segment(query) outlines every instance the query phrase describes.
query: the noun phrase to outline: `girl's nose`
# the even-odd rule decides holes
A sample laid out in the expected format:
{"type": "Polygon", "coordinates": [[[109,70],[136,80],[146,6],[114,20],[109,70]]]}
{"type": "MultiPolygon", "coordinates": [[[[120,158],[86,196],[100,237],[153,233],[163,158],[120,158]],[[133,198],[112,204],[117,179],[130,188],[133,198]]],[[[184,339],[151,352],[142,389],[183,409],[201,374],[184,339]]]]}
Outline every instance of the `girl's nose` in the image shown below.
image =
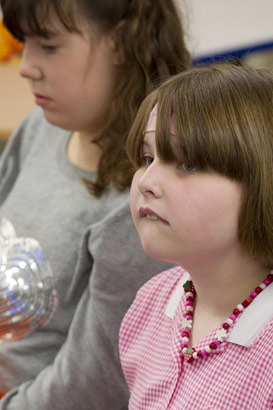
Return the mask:
{"type": "Polygon", "coordinates": [[[22,55],[19,68],[19,74],[23,77],[30,80],[37,80],[41,79],[42,75],[41,68],[40,70],[39,65],[38,65],[34,54],[30,48],[27,44],[25,44],[22,53],[22,55]]]}
{"type": "Polygon", "coordinates": [[[161,194],[161,190],[162,176],[160,170],[160,166],[158,165],[154,162],[149,166],[141,176],[138,182],[138,187],[142,194],[145,195],[152,195],[158,198],[161,194]]]}

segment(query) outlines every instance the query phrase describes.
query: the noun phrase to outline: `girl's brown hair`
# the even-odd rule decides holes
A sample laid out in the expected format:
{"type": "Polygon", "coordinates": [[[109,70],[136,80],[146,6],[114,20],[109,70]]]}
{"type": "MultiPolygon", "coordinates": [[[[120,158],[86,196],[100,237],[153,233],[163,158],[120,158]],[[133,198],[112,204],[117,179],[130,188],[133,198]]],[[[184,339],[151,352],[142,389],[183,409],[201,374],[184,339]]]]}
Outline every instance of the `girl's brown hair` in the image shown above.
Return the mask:
{"type": "Polygon", "coordinates": [[[145,129],[151,109],[157,104],[156,144],[159,155],[162,160],[168,162],[176,160],[170,141],[170,119],[172,114],[175,119],[177,138],[180,149],[181,159],[203,170],[212,170],[241,183],[243,188],[243,199],[238,228],[238,235],[243,249],[273,269],[273,124],[273,72],[229,65],[216,65],[205,68],[196,68],[180,74],[168,81],[148,96],[142,104],[128,138],[128,154],[135,166],[140,167],[142,163],[142,147],[145,129]]]}
{"type": "Polygon", "coordinates": [[[29,0],[0,0],[4,17],[4,23],[17,39],[24,39],[24,26],[33,34],[47,37],[46,23],[52,12],[57,16],[68,31],[79,31],[77,27],[77,17],[81,16],[95,26],[103,34],[113,29],[121,22],[120,40],[124,55],[124,62],[120,68],[114,100],[108,117],[108,121],[98,142],[102,147],[102,154],[95,183],[87,182],[90,189],[96,196],[100,196],[111,183],[121,192],[130,185],[132,177],[132,168],[126,154],[125,147],[128,133],[140,104],[147,94],[170,76],[189,67],[190,63],[190,56],[185,44],[181,17],[177,11],[173,0],[29,0]]]}

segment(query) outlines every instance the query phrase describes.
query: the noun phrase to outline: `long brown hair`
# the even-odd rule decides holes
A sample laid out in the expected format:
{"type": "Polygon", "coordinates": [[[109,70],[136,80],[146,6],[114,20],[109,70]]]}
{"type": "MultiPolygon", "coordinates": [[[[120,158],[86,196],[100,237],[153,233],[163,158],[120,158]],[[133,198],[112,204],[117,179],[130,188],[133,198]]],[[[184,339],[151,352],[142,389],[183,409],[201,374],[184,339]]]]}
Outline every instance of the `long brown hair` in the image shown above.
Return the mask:
{"type": "Polygon", "coordinates": [[[170,141],[170,120],[172,112],[175,119],[177,138],[180,147],[181,159],[202,170],[213,170],[242,184],[243,198],[238,227],[238,236],[243,249],[273,269],[273,76],[273,72],[229,65],[217,65],[209,67],[193,69],[172,78],[146,98],[142,104],[128,138],[128,154],[136,168],[142,166],[142,147],[145,129],[151,109],[157,104],[156,144],[159,156],[164,162],[173,162],[175,158],[170,141]]]}
{"type": "Polygon", "coordinates": [[[124,55],[124,62],[120,68],[114,99],[108,117],[108,121],[98,142],[102,147],[102,155],[98,167],[97,178],[94,183],[86,181],[88,186],[93,194],[100,196],[111,183],[116,189],[122,191],[130,185],[133,172],[125,150],[127,136],[140,104],[146,95],[170,76],[188,68],[190,64],[190,56],[185,44],[182,22],[173,0],[60,0],[0,0],[4,17],[4,23],[17,39],[24,39],[23,23],[33,35],[45,36],[49,35],[42,22],[46,22],[52,10],[68,31],[77,31],[77,16],[81,16],[96,26],[101,33],[105,33],[115,27],[122,21],[122,28],[120,38],[124,55]]]}

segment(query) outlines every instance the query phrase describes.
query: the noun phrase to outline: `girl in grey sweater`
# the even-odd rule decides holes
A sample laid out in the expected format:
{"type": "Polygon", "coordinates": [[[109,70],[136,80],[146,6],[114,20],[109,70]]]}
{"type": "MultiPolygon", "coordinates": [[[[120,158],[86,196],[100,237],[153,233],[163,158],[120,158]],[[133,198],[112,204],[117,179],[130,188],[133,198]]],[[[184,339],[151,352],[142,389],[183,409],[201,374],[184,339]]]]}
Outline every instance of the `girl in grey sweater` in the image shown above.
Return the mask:
{"type": "Polygon", "coordinates": [[[119,362],[118,351],[118,331],[121,320],[139,287],[153,275],[161,271],[166,266],[144,255],[130,217],[128,192],[133,172],[125,152],[127,134],[138,107],[148,92],[163,80],[189,65],[189,56],[184,43],[180,17],[172,0],[132,0],[98,1],[76,0],[0,0],[5,23],[13,35],[25,43],[20,64],[20,74],[27,79],[38,107],[28,115],[8,142],[0,161],[0,217],[5,217],[12,223],[18,236],[27,236],[38,240],[53,271],[59,302],[58,310],[51,321],[21,339],[0,345],[0,389],[5,393],[0,402],[0,410],[88,410],[118,410],[127,408],[128,392],[119,362]]]}

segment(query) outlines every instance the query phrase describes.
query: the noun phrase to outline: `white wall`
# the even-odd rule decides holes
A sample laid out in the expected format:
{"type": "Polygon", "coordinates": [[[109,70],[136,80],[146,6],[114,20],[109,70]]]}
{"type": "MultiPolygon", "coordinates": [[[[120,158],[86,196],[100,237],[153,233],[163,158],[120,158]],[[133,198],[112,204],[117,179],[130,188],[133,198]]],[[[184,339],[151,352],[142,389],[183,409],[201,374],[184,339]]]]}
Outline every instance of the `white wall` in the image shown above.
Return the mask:
{"type": "Polygon", "coordinates": [[[271,42],[273,43],[273,0],[176,0],[178,5],[183,13],[187,36],[187,41],[190,49],[194,56],[204,56],[210,54],[215,54],[234,50],[271,42]]]}

